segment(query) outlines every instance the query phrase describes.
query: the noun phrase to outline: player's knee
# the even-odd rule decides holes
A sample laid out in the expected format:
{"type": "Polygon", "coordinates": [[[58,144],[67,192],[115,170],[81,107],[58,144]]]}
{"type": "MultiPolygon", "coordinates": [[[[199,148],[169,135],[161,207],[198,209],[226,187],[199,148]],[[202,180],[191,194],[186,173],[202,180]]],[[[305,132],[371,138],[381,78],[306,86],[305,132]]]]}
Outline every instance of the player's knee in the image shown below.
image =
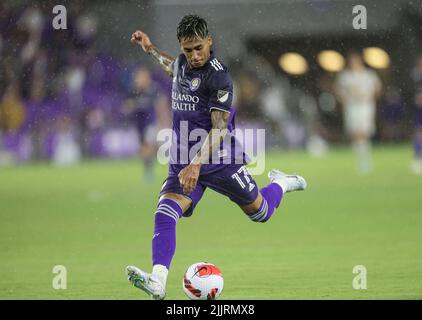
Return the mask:
{"type": "Polygon", "coordinates": [[[155,226],[162,226],[162,227],[171,225],[176,224],[179,219],[179,218],[174,216],[173,214],[165,213],[159,209],[156,210],[154,217],[154,222],[155,226]]]}

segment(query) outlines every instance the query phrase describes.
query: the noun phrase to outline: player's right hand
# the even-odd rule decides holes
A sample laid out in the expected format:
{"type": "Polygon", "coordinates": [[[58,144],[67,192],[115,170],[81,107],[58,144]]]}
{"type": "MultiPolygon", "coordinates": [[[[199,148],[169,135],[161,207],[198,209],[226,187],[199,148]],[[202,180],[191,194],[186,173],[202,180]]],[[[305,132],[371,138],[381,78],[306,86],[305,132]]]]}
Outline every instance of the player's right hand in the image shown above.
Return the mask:
{"type": "Polygon", "coordinates": [[[193,192],[196,187],[199,176],[199,174],[201,166],[200,164],[193,164],[191,163],[180,171],[178,175],[179,181],[184,193],[184,194],[188,194],[192,192],[193,192]]]}
{"type": "Polygon", "coordinates": [[[153,46],[153,45],[147,34],[139,30],[138,30],[134,32],[131,37],[131,42],[136,44],[140,45],[145,52],[149,54],[151,49],[153,46]]]}

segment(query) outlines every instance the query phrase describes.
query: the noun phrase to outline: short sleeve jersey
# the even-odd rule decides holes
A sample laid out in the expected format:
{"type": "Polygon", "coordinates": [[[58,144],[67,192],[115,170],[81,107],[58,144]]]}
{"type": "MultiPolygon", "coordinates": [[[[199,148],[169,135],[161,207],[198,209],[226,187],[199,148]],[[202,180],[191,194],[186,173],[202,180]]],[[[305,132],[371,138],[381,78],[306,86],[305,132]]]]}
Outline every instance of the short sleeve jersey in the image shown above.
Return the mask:
{"type": "Polygon", "coordinates": [[[358,105],[364,105],[368,106],[375,107],[375,94],[377,89],[380,85],[380,81],[376,73],[371,70],[367,69],[359,72],[354,72],[350,70],[346,70],[340,73],[336,82],[336,86],[338,90],[342,93],[345,99],[346,107],[352,107],[358,105]]]}
{"type": "Polygon", "coordinates": [[[169,174],[176,174],[190,162],[199,150],[212,127],[211,112],[217,110],[230,113],[229,132],[219,151],[213,155],[213,161],[201,167],[201,174],[209,173],[220,169],[222,165],[236,161],[243,156],[243,152],[233,135],[234,125],[234,111],[232,107],[233,91],[233,83],[227,68],[211,53],[210,57],[206,64],[200,68],[191,68],[183,54],[179,55],[173,64],[173,77],[171,103],[173,123],[173,134],[170,152],[170,161],[169,174]]]}

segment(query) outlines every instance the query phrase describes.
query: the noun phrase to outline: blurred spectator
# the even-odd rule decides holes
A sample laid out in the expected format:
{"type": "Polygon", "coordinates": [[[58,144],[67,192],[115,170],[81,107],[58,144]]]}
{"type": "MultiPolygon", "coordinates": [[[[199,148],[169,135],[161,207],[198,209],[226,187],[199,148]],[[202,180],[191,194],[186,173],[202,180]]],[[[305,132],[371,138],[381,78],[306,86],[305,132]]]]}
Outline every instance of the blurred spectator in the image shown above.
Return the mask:
{"type": "Polygon", "coordinates": [[[371,147],[371,137],[375,131],[376,98],[380,96],[381,88],[381,82],[376,73],[366,68],[360,53],[352,52],[348,56],[348,68],[343,71],[339,74],[335,85],[338,98],[342,105],[345,129],[351,140],[357,154],[360,173],[369,173],[372,167],[370,151],[371,147]]]}
{"type": "MultiPolygon", "coordinates": [[[[77,0],[66,3],[67,13],[67,30],[56,30],[51,27],[52,1],[15,2],[10,0],[0,2],[0,153],[5,150],[16,161],[58,159],[58,148],[63,151],[63,146],[68,145],[84,157],[121,157],[137,155],[139,151],[148,173],[152,173],[152,156],[155,151],[154,142],[156,129],[169,127],[170,117],[168,104],[171,82],[160,72],[146,71],[138,74],[139,83],[151,83],[151,89],[133,86],[133,75],[127,76],[134,68],[110,55],[104,48],[113,44],[98,43],[99,33],[103,28],[101,17],[83,1],[77,0]],[[158,127],[154,130],[148,124],[153,120],[158,127]],[[154,106],[149,112],[142,109],[147,105],[154,106]],[[129,118],[135,126],[126,126],[129,118]],[[140,134],[137,138],[136,126],[140,134]]],[[[246,46],[241,55],[236,55],[229,65],[231,69],[235,68],[234,74],[236,121],[239,129],[266,129],[266,144],[278,148],[307,148],[312,155],[322,155],[327,147],[325,141],[340,141],[342,122],[336,109],[336,103],[332,87],[334,73],[327,73],[320,79],[312,79],[316,74],[312,67],[305,76],[286,76],[281,73],[275,59],[261,50],[249,50],[246,46]]],[[[374,131],[375,97],[380,88],[379,81],[374,72],[365,68],[360,57],[352,59],[351,68],[338,75],[336,90],[342,102],[345,128],[357,150],[361,171],[370,171],[369,151],[370,147],[369,140],[374,131]]],[[[398,89],[389,89],[380,109],[380,139],[397,139],[404,135],[404,119],[403,100],[398,89]]],[[[414,135],[415,158],[419,160],[422,148],[421,129],[417,126],[414,135]]],[[[422,86],[422,66],[415,68],[413,74],[417,88],[422,86]]],[[[420,98],[417,94],[414,98],[418,115],[420,98]]]]}
{"type": "Polygon", "coordinates": [[[124,134],[124,124],[122,120],[121,102],[125,92],[119,81],[122,68],[119,62],[98,47],[96,42],[99,23],[95,16],[85,12],[80,0],[66,4],[68,15],[67,30],[56,30],[52,28],[50,18],[53,5],[51,1],[35,2],[27,6],[15,4],[11,1],[0,3],[0,99],[1,103],[0,118],[0,153],[5,150],[12,153],[15,160],[37,160],[50,159],[58,163],[66,163],[78,160],[81,152],[86,156],[125,156],[134,154],[137,143],[124,134]],[[109,138],[108,131],[121,127],[122,131],[119,140],[109,138]],[[110,141],[114,141],[114,147],[110,149],[110,141]],[[25,148],[25,158],[21,155],[25,148]],[[115,149],[116,144],[122,146],[115,149]]]}
{"type": "Polygon", "coordinates": [[[20,131],[24,123],[26,116],[25,106],[23,101],[19,94],[19,87],[15,81],[12,81],[5,91],[0,101],[0,132],[3,131],[3,134],[1,135],[2,141],[0,145],[4,150],[0,156],[0,157],[4,157],[3,153],[6,154],[10,161],[23,161],[27,158],[28,150],[28,141],[25,137],[20,135],[20,131]]]}
{"type": "Polygon", "coordinates": [[[16,133],[22,126],[24,122],[25,118],[25,109],[23,101],[19,94],[19,89],[16,83],[11,83],[6,89],[0,101],[0,126],[5,133],[16,133]]]}

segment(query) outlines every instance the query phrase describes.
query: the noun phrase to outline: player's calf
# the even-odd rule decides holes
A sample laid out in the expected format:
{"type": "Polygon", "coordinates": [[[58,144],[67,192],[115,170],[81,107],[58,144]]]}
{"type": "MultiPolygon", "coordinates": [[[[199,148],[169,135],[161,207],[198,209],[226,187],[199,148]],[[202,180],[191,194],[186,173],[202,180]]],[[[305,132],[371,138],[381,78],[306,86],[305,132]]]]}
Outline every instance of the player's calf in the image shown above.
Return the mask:
{"type": "Polygon", "coordinates": [[[270,180],[270,184],[260,190],[261,198],[259,202],[259,207],[251,213],[247,211],[245,211],[250,219],[255,222],[264,222],[268,221],[274,212],[279,206],[284,194],[284,193],[301,190],[304,190],[307,186],[306,180],[302,177],[297,175],[287,175],[277,170],[274,169],[269,172],[268,176],[270,180]]]}
{"type": "Polygon", "coordinates": [[[154,224],[154,234],[152,242],[152,251],[153,265],[162,265],[169,269],[175,250],[176,242],[176,223],[182,216],[182,210],[179,204],[174,199],[165,198],[160,201],[156,210],[154,224]]]}

